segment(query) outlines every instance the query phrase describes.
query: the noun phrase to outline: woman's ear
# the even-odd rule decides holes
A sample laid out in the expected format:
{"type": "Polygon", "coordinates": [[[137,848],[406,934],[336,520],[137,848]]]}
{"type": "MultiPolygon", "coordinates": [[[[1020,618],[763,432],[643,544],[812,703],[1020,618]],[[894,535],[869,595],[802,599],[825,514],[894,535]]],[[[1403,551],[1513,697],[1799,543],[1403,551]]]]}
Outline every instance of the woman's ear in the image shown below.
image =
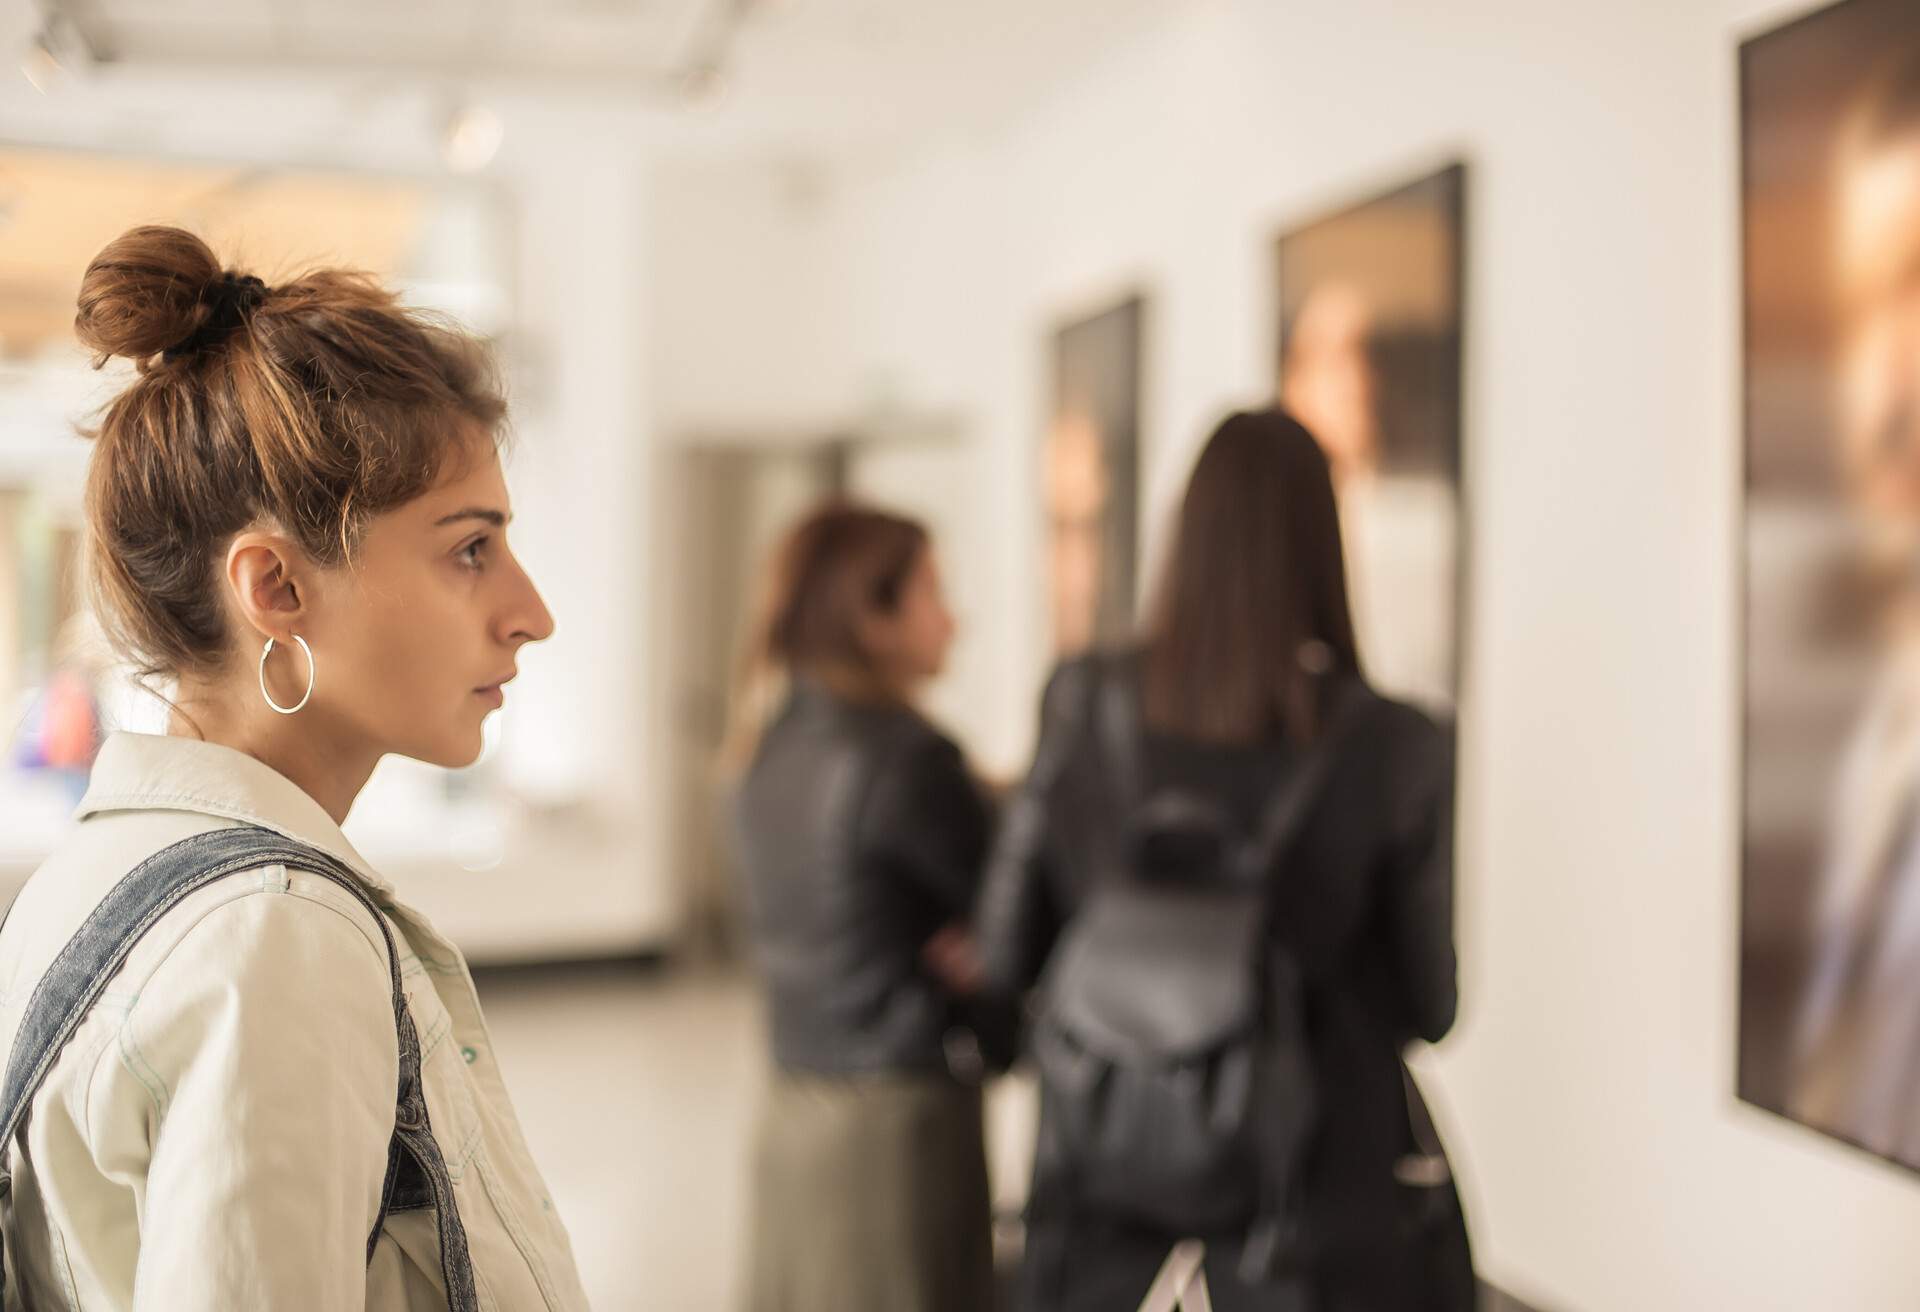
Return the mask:
{"type": "Polygon", "coordinates": [[[249,530],[237,535],[227,549],[225,572],[228,593],[245,623],[263,637],[286,642],[310,613],[312,568],[304,553],[282,536],[269,532],[249,530]]]}
{"type": "Polygon", "coordinates": [[[889,659],[898,645],[899,624],[897,615],[877,605],[870,604],[861,608],[855,620],[855,634],[861,648],[869,657],[882,661],[889,659]]]}

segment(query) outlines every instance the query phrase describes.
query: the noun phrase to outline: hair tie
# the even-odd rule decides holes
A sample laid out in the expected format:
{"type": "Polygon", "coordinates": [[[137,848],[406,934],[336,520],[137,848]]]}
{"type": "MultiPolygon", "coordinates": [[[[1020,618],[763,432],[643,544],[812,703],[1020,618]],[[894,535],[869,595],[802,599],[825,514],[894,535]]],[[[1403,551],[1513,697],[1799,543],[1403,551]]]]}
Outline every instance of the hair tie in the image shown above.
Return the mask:
{"type": "Polygon", "coordinates": [[[252,311],[266,299],[268,292],[266,284],[259,277],[228,272],[210,284],[201,296],[201,303],[208,307],[208,317],[202,325],[186,339],[163,352],[163,360],[172,361],[204,351],[225,341],[244,324],[252,311]]]}

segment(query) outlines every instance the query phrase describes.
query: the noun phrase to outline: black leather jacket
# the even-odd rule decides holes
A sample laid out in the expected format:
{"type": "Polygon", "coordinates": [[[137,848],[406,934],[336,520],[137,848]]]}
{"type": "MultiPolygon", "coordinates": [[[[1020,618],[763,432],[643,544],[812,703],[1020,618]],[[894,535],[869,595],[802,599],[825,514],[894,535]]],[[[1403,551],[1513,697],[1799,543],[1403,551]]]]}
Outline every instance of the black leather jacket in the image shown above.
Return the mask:
{"type": "Polygon", "coordinates": [[[975,900],[991,828],[990,810],[955,745],[909,708],[851,703],[812,683],[801,683],[765,736],[734,801],[734,829],[745,880],[749,919],[769,1001],[773,1057],[785,1069],[834,1074],[948,1068],[943,1042],[956,1015],[953,1003],[920,964],[922,946],[937,929],[967,917],[975,900]]]}
{"type": "MultiPolygon", "coordinates": [[[[1362,697],[1271,897],[1277,936],[1306,974],[1309,1035],[1323,1110],[1307,1186],[1311,1221],[1331,1246],[1328,1262],[1347,1264],[1346,1284],[1330,1269],[1329,1287],[1354,1293],[1343,1307],[1443,1309],[1471,1306],[1465,1231],[1448,1190],[1448,1217],[1412,1244],[1395,1161],[1415,1146],[1399,1061],[1409,1039],[1439,1040],[1454,1023],[1457,997],[1453,923],[1453,737],[1415,709],[1369,694],[1362,697]]],[[[1090,884],[1117,867],[1114,841],[1125,825],[1103,739],[1093,723],[1091,687],[1105,679],[1136,677],[1134,661],[1103,656],[1069,663],[1056,672],[1044,698],[1039,746],[1030,778],[1008,808],[989,866],[978,921],[984,967],[995,989],[1016,993],[1033,985],[1090,884]]],[[[1285,740],[1239,747],[1208,745],[1149,733],[1145,745],[1147,784],[1211,797],[1249,828],[1301,757],[1285,740]]],[[[1137,1302],[1125,1251],[1081,1237],[1072,1241],[1067,1265],[1088,1275],[1109,1269],[1137,1302]]],[[[1030,1247],[1064,1242],[1048,1179],[1036,1178],[1030,1247]]],[[[1167,1245],[1143,1244],[1141,1289],[1167,1245]]],[[[1121,1306],[1097,1293],[1058,1306],[1121,1306]]]]}

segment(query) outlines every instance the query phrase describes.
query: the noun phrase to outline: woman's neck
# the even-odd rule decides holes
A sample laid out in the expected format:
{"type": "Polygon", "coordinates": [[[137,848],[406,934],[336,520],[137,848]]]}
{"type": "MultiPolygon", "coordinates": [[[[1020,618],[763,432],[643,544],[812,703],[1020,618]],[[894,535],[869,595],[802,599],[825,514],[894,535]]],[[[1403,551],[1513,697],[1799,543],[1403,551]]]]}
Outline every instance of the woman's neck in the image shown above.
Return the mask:
{"type": "Polygon", "coordinates": [[[350,735],[330,731],[315,707],[285,717],[260,704],[257,695],[251,699],[214,686],[194,686],[182,681],[167,733],[225,746],[256,759],[289,780],[321,806],[336,824],[342,824],[380,759],[380,753],[352,741],[350,735]]]}
{"type": "Polygon", "coordinates": [[[803,683],[813,683],[845,701],[875,705],[897,705],[910,708],[915,704],[917,690],[911,681],[894,677],[883,671],[850,666],[833,665],[816,667],[797,673],[796,678],[803,683]]]}

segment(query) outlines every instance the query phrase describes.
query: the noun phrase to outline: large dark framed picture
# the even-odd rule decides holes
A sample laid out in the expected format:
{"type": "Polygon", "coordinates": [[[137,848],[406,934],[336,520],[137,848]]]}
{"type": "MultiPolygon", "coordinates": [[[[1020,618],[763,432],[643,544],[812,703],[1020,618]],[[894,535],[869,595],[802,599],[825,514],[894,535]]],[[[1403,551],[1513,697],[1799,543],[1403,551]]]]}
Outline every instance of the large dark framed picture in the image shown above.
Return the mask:
{"type": "Polygon", "coordinates": [[[1461,501],[1462,381],[1464,325],[1463,268],[1466,168],[1456,163],[1281,234],[1276,243],[1278,322],[1276,361],[1278,400],[1314,433],[1329,457],[1340,506],[1350,597],[1363,666],[1376,687],[1450,718],[1458,698],[1465,554],[1461,501]]]}
{"type": "Polygon", "coordinates": [[[1744,43],[1740,56],[1744,315],[1743,778],[1739,1092],[1744,1099],[1910,1168],[1920,1168],[1920,10],[1908,0],[1846,0],[1744,43]]]}
{"type": "Polygon", "coordinates": [[[1064,324],[1053,334],[1051,346],[1051,403],[1044,439],[1044,507],[1046,519],[1048,601],[1052,649],[1057,658],[1126,641],[1133,633],[1139,550],[1138,515],[1143,349],[1147,302],[1135,295],[1096,314],[1064,324]]]}

